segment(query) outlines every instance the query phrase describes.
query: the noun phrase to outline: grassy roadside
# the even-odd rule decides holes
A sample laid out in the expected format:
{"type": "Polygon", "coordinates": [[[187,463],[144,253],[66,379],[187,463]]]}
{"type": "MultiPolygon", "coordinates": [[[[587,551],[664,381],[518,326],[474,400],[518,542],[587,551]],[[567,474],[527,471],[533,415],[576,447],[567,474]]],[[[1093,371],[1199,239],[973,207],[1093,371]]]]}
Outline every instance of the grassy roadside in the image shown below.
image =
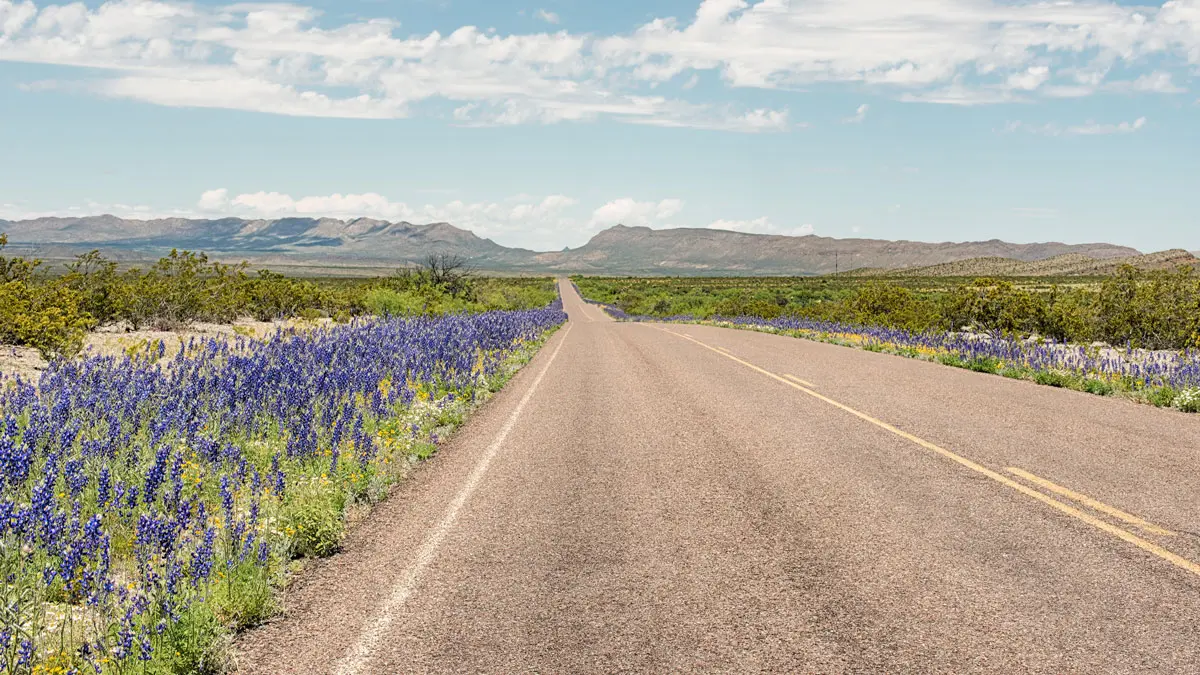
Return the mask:
{"type": "Polygon", "coordinates": [[[1027,364],[987,355],[963,354],[898,344],[872,336],[798,329],[786,329],[746,320],[732,321],[705,319],[667,318],[629,316],[618,308],[588,299],[589,303],[599,306],[616,319],[626,321],[663,321],[749,330],[768,333],[939,363],[943,365],[1097,395],[1123,398],[1139,403],[1191,413],[1200,413],[1200,387],[1175,387],[1164,385],[1148,385],[1135,378],[1060,369],[1038,369],[1027,364]]]}
{"type": "Polygon", "coordinates": [[[35,386],[10,380],[0,387],[0,579],[0,671],[16,673],[216,673],[228,669],[232,636],[276,614],[281,592],[311,560],[336,553],[347,532],[439,447],[536,355],[566,317],[553,307],[529,313],[499,313],[402,322],[377,321],[251,338],[190,344],[174,358],[148,346],[138,353],[57,363],[35,386]]]}
{"type": "MultiPolygon", "coordinates": [[[[382,445],[379,461],[390,469],[368,485],[352,476],[345,493],[320,496],[320,488],[313,490],[311,505],[297,509],[299,515],[291,521],[289,534],[293,539],[293,554],[297,556],[270,578],[267,592],[249,593],[236,602],[244,606],[226,608],[227,615],[243,619],[228,627],[228,631],[213,643],[219,651],[212,654],[215,672],[226,672],[232,662],[227,650],[236,634],[251,628],[278,614],[281,598],[288,586],[316,560],[337,553],[344,538],[359,524],[366,520],[375,506],[388,498],[418,465],[435,457],[441,447],[486,403],[529,363],[560,328],[561,324],[545,331],[541,336],[516,348],[493,374],[480,383],[470,398],[458,397],[452,392],[443,392],[441,396],[421,398],[403,412],[378,422],[376,434],[382,445]]],[[[311,478],[314,486],[325,481],[311,478]]]]}

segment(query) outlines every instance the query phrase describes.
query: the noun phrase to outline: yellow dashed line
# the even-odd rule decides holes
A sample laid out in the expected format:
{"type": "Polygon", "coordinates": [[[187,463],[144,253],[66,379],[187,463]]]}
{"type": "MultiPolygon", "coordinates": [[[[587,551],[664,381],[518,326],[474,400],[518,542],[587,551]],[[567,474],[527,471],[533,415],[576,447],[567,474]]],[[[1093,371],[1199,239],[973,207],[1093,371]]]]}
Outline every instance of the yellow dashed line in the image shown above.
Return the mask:
{"type": "Polygon", "coordinates": [[[737,362],[750,369],[785,384],[942,456],[988,478],[1135,546],[1200,577],[1200,565],[1136,535],[1058,500],[969,459],[904,431],[894,426],[820,394],[813,390],[693,338],[664,328],[653,327],[687,340],[737,362]]]}

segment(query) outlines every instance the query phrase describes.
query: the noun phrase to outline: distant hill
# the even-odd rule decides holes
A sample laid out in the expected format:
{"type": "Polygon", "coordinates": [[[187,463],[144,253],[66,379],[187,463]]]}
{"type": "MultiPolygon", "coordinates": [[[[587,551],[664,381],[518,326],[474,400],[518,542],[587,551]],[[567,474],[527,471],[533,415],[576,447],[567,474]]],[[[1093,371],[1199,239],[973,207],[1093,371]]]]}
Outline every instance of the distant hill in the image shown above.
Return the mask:
{"type": "Polygon", "coordinates": [[[274,261],[297,265],[333,265],[363,263],[399,263],[418,260],[434,252],[450,252],[498,267],[521,265],[535,254],[529,250],[505,247],[447,223],[416,224],[360,218],[346,221],[329,218],[294,218],[245,220],[241,218],[129,220],[107,215],[81,218],[44,218],[14,222],[0,221],[0,232],[7,232],[14,247],[35,248],[57,257],[96,247],[118,259],[153,259],[174,248],[209,252],[214,257],[274,261]]]}
{"type": "Polygon", "coordinates": [[[1140,254],[1135,249],[1103,243],[1072,245],[1057,243],[1015,244],[997,240],[957,243],[935,243],[865,239],[838,239],[811,235],[799,237],[750,234],[722,230],[682,228],[657,230],[643,227],[627,227],[618,225],[599,233],[583,247],[567,252],[540,255],[538,260],[552,268],[585,272],[615,272],[635,274],[752,274],[795,275],[819,274],[864,267],[895,268],[936,264],[971,258],[990,256],[1032,261],[1065,254],[1076,254],[1092,259],[1123,257],[1140,254]]]}
{"type": "Polygon", "coordinates": [[[890,270],[877,268],[851,271],[846,276],[941,277],[992,276],[1099,276],[1114,273],[1120,266],[1128,264],[1143,270],[1166,269],[1182,266],[1200,266],[1200,258],[1182,249],[1173,249],[1160,252],[1134,256],[1098,259],[1074,253],[1056,256],[1041,260],[1025,261],[1001,257],[981,257],[933,265],[890,270]]]}
{"type": "Polygon", "coordinates": [[[132,262],[155,259],[173,248],[204,251],[217,260],[248,260],[257,265],[276,267],[315,267],[342,270],[377,270],[419,260],[430,253],[445,252],[467,257],[480,270],[503,272],[674,275],[815,275],[860,268],[903,268],[938,265],[970,259],[992,258],[1031,262],[1072,254],[1082,263],[1140,255],[1135,249],[1103,243],[1069,245],[1061,243],[1014,244],[998,240],[936,243],[866,239],[839,239],[815,236],[794,237],[687,228],[658,230],[618,225],[600,232],[582,247],[546,253],[506,247],[447,223],[416,224],[369,219],[295,218],[246,220],[241,218],[128,220],[108,215],[78,218],[45,218],[12,222],[0,220],[0,232],[7,232],[13,249],[60,260],[96,247],[115,259],[132,262]]]}

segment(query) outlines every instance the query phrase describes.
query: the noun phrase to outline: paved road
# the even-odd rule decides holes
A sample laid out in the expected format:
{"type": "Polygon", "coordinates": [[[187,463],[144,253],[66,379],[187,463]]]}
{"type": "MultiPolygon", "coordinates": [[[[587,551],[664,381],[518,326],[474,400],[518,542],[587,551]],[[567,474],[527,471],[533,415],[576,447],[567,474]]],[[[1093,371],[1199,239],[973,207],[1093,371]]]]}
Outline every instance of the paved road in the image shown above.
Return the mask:
{"type": "Polygon", "coordinates": [[[1200,672],[1200,494],[1200,418],[886,355],[762,334],[706,327],[615,324],[563,287],[569,322],[524,370],[350,538],[345,552],[316,566],[289,593],[285,617],[247,635],[238,645],[246,673],[539,672],[1200,672]]]}

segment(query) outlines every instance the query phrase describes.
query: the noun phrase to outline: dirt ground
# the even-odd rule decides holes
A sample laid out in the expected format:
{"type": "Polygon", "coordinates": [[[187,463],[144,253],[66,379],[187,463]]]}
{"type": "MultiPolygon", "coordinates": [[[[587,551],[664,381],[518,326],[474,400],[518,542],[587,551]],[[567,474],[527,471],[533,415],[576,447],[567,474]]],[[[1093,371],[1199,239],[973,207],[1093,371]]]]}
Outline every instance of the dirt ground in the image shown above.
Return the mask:
{"type": "MultiPolygon", "coordinates": [[[[119,355],[132,348],[161,340],[165,345],[168,354],[178,350],[181,343],[193,338],[213,338],[232,339],[239,335],[266,337],[278,329],[301,324],[314,325],[312,321],[282,320],[266,322],[247,319],[228,324],[195,323],[185,329],[172,331],[142,330],[134,331],[123,325],[104,326],[85,337],[85,345],[81,356],[96,355],[119,355]]],[[[35,348],[0,344],[0,379],[19,376],[24,379],[36,381],[48,365],[35,348]]],[[[322,318],[321,323],[330,321],[322,318]]]]}

